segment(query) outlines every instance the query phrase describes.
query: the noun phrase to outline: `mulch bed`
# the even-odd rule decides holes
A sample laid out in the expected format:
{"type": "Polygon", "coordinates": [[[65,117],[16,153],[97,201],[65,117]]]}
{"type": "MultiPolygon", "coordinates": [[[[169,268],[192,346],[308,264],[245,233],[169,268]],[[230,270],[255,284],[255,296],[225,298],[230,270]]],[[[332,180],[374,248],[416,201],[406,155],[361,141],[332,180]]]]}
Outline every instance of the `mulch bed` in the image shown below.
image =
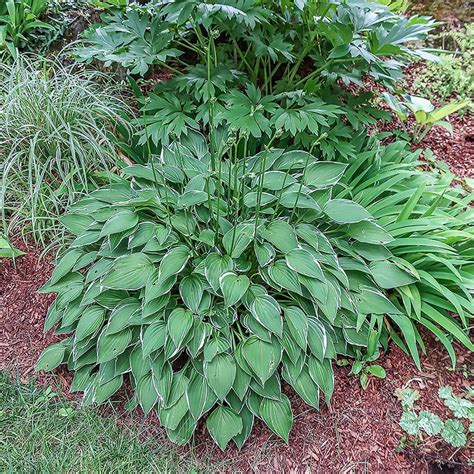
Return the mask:
{"type": "MultiPolygon", "coordinates": [[[[348,367],[336,368],[336,385],[331,407],[322,406],[319,412],[307,406],[290,389],[285,390],[291,399],[295,420],[288,447],[258,421],[248,442],[240,452],[232,447],[222,454],[211,440],[203,424],[199,427],[192,447],[179,448],[184,457],[192,450],[196,459],[210,459],[218,463],[224,472],[322,472],[326,473],[365,472],[436,472],[437,463],[450,468],[450,472],[469,472],[468,459],[472,456],[467,448],[459,450],[448,447],[442,442],[425,439],[416,448],[408,446],[399,453],[397,447],[403,434],[398,424],[402,411],[393,391],[409,384],[420,391],[421,398],[416,407],[430,410],[445,418],[449,413],[437,396],[439,386],[451,385],[456,393],[464,393],[469,381],[464,375],[473,369],[468,366],[470,353],[458,346],[458,366],[456,371],[449,370],[450,360],[438,343],[427,338],[428,354],[423,360],[423,371],[418,371],[410,359],[393,344],[379,362],[387,369],[387,380],[372,380],[364,392],[355,378],[347,376],[348,367]]],[[[51,333],[43,334],[43,325],[46,312],[54,297],[50,295],[39,295],[36,291],[47,279],[52,269],[52,260],[48,257],[38,262],[39,249],[16,242],[16,246],[26,251],[26,255],[17,259],[15,265],[9,260],[0,260],[0,369],[14,369],[24,382],[34,374],[39,384],[60,384],[66,395],[72,376],[62,366],[53,376],[34,372],[33,366],[41,350],[59,338],[51,333]]],[[[155,414],[145,419],[140,411],[132,416],[123,410],[119,402],[120,423],[139,425],[145,436],[164,436],[155,414]]]]}

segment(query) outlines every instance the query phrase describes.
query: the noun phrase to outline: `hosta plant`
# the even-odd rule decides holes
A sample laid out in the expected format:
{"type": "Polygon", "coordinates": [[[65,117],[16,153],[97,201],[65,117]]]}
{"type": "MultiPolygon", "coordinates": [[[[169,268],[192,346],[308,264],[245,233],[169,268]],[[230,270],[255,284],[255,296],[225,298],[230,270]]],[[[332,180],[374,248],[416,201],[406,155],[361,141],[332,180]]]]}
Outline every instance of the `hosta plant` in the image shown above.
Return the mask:
{"type": "MultiPolygon", "coordinates": [[[[385,296],[371,274],[365,256],[371,248],[393,240],[365,208],[349,199],[332,199],[333,191],[344,174],[347,164],[317,160],[309,151],[276,149],[271,142],[258,153],[250,156],[244,150],[247,137],[230,134],[214,136],[209,148],[202,136],[192,132],[179,143],[173,142],[146,165],[132,165],[124,169],[124,179],[110,187],[97,190],[76,204],[61,221],[76,237],[69,250],[62,256],[43,292],[58,293],[48,313],[45,327],[70,336],[45,350],[35,368],[51,370],[63,362],[75,373],[72,390],[84,392],[84,403],[102,403],[113,395],[128,377],[134,389],[134,401],[146,413],[155,408],[172,441],[183,444],[190,439],[199,420],[204,416],[209,433],[223,450],[232,439],[241,448],[251,431],[255,418],[261,419],[273,431],[287,442],[293,421],[290,401],[282,390],[282,380],[288,382],[305,402],[318,409],[321,394],[329,404],[334,386],[332,362],[337,355],[355,356],[357,352],[377,353],[379,345],[387,343],[388,327],[403,326],[411,321],[385,296]]],[[[389,265],[386,257],[380,256],[379,263],[389,265]]],[[[407,269],[406,279],[413,278],[407,269]]]]}

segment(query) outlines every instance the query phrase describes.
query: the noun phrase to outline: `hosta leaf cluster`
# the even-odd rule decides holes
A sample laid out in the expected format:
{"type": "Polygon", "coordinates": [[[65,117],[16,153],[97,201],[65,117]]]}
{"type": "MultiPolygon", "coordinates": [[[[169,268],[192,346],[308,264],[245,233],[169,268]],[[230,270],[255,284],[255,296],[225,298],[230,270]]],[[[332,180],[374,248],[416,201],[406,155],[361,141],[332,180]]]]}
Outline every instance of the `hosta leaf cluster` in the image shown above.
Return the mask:
{"type": "MultiPolygon", "coordinates": [[[[46,350],[38,362],[37,369],[51,369],[63,362],[76,371],[72,389],[85,391],[85,402],[102,402],[117,392],[128,373],[135,390],[135,399],[146,413],[155,408],[171,439],[182,444],[190,438],[199,419],[208,412],[207,423],[210,434],[223,449],[231,439],[240,447],[250,433],[255,416],[261,419],[277,434],[287,441],[292,422],[290,403],[281,389],[282,378],[311,406],[318,408],[320,392],[329,404],[333,389],[332,360],[339,354],[353,356],[358,347],[374,352],[387,338],[384,315],[400,325],[409,318],[383,294],[376,269],[371,270],[366,255],[370,248],[390,243],[394,238],[376,222],[371,213],[351,199],[332,197],[347,167],[341,163],[317,160],[312,154],[299,150],[265,149],[256,155],[222,160],[216,170],[212,165],[212,154],[201,136],[195,133],[181,143],[173,143],[147,165],[131,165],[122,171],[129,179],[93,193],[77,203],[63,222],[77,237],[58,264],[43,291],[59,293],[47,316],[46,327],[72,336],[46,350]]],[[[408,270],[399,269],[402,286],[415,280],[408,270]]],[[[389,255],[378,260],[378,264],[391,265],[389,255]]]]}
{"type": "MultiPolygon", "coordinates": [[[[155,410],[173,442],[187,443],[201,419],[222,450],[232,441],[241,448],[257,418],[287,442],[293,421],[290,402],[282,386],[286,382],[309,405],[318,409],[322,397],[329,405],[334,386],[332,363],[339,355],[356,358],[361,369],[393,340],[420,366],[419,351],[425,352],[422,329],[433,333],[445,347],[455,365],[454,340],[472,349],[469,333],[473,311],[472,195],[451,186],[452,176],[419,170],[418,156],[403,141],[382,146],[381,137],[368,129],[388,114],[374,107],[371,94],[354,92],[366,75],[389,87],[397,80],[407,59],[426,54],[406,45],[423,37],[434,23],[425,18],[406,19],[395,12],[406,8],[405,2],[323,1],[273,2],[242,0],[213,3],[186,0],[173,2],[118,3],[85,37],[87,47],[76,52],[83,60],[122,64],[133,74],[144,75],[156,65],[171,70],[171,77],[157,83],[145,94],[132,77],[130,81],[141,110],[135,120],[137,134],[118,123],[118,144],[129,164],[114,176],[114,184],[84,197],[61,221],[76,236],[43,291],[58,293],[45,324],[68,337],[44,351],[36,368],[50,370],[64,362],[75,371],[73,390],[84,391],[86,403],[100,403],[111,397],[128,378],[133,388],[132,408],[139,404],[145,413],[155,410]]],[[[363,374],[386,375],[382,367],[370,365],[363,374]]]]}

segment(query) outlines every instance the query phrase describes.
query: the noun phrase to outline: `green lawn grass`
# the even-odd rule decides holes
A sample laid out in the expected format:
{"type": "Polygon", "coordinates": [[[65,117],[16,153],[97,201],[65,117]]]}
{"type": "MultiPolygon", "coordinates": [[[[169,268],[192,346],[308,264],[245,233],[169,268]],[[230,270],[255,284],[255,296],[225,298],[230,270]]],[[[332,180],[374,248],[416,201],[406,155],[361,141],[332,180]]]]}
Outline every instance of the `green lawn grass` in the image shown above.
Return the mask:
{"type": "MultiPolygon", "coordinates": [[[[144,441],[138,426],[130,429],[116,426],[116,416],[104,416],[96,410],[81,409],[78,404],[65,399],[50,389],[41,389],[34,386],[33,381],[28,385],[24,385],[12,379],[9,375],[0,371],[0,473],[140,473],[197,472],[196,463],[192,456],[179,456],[168,442],[148,436],[144,441]]],[[[200,465],[199,472],[204,469],[200,465]]]]}

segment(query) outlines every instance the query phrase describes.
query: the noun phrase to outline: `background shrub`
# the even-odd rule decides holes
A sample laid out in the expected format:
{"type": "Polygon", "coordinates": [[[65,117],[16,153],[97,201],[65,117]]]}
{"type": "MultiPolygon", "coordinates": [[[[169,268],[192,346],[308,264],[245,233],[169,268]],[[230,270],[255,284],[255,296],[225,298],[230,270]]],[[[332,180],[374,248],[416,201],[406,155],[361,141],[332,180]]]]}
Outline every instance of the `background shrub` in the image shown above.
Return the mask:
{"type": "Polygon", "coordinates": [[[434,41],[447,52],[440,55],[440,62],[436,62],[427,64],[420,73],[416,75],[412,86],[414,91],[421,94],[439,98],[439,100],[444,101],[449,98],[454,97],[464,100],[471,100],[474,94],[474,52],[474,23],[467,23],[463,29],[451,31],[446,31],[434,37],[434,41]]]}

